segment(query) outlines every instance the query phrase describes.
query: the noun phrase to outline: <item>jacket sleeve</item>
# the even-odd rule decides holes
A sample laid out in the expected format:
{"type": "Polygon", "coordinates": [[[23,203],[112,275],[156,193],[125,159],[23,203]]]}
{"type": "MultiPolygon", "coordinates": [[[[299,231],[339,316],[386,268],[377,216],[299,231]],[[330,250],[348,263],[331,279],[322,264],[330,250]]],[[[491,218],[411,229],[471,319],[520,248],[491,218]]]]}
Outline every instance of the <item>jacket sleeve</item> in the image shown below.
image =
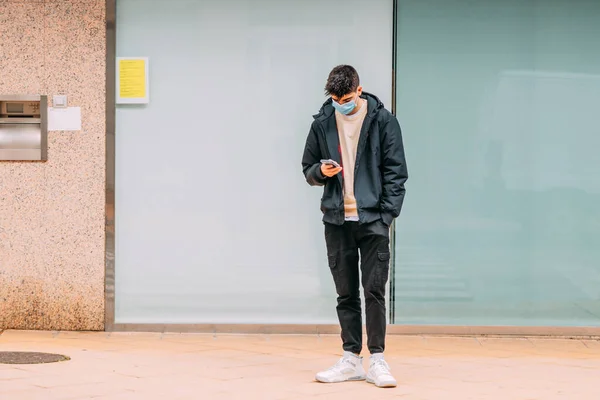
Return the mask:
{"type": "Polygon", "coordinates": [[[305,177],[309,185],[314,186],[324,186],[327,179],[327,177],[322,174],[320,161],[322,158],[317,133],[312,125],[306,141],[306,142],[302,159],[302,166],[305,177]]]}
{"type": "Polygon", "coordinates": [[[393,219],[399,216],[401,211],[405,194],[405,183],[408,178],[408,174],[400,125],[395,116],[391,115],[388,121],[385,125],[382,132],[383,136],[381,152],[382,152],[382,161],[381,170],[383,191],[382,189],[381,209],[383,221],[388,225],[392,224],[393,219]]]}

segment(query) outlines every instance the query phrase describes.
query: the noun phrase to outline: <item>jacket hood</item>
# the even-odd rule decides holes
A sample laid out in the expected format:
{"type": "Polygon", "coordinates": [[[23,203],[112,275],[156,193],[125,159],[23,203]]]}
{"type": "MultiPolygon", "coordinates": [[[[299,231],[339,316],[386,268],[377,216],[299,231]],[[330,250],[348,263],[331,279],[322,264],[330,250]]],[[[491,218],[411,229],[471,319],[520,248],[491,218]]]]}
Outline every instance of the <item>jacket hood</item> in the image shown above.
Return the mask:
{"type": "MultiPolygon", "coordinates": [[[[367,100],[368,108],[368,115],[372,115],[377,113],[380,109],[384,108],[384,105],[378,97],[370,93],[363,91],[360,97],[367,100]]],[[[333,98],[329,97],[322,106],[318,113],[312,116],[315,120],[324,120],[334,115],[335,110],[332,104],[332,99],[333,98]]]]}

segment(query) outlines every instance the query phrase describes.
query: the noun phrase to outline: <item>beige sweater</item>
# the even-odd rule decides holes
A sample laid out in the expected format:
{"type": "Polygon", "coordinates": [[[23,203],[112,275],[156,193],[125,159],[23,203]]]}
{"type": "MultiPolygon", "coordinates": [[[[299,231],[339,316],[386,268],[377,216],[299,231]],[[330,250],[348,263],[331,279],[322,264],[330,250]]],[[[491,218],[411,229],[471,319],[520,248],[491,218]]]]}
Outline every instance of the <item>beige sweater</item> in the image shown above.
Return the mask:
{"type": "Polygon", "coordinates": [[[345,220],[358,221],[357,205],[354,193],[354,171],[356,159],[357,148],[360,136],[360,132],[367,112],[367,103],[364,99],[360,99],[360,109],[354,115],[344,115],[336,111],[335,115],[340,144],[343,170],[345,220]]]}

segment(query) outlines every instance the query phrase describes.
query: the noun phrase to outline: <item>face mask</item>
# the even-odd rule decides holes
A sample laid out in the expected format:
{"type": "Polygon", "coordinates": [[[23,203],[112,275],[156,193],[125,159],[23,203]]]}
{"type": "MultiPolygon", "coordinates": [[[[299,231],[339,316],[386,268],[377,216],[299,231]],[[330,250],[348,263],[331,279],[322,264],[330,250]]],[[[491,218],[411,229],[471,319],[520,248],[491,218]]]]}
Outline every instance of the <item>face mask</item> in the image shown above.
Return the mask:
{"type": "Polygon", "coordinates": [[[354,100],[351,101],[344,104],[340,104],[332,99],[332,104],[335,109],[340,113],[344,115],[348,115],[350,113],[355,109],[356,105],[356,101],[354,100]]]}

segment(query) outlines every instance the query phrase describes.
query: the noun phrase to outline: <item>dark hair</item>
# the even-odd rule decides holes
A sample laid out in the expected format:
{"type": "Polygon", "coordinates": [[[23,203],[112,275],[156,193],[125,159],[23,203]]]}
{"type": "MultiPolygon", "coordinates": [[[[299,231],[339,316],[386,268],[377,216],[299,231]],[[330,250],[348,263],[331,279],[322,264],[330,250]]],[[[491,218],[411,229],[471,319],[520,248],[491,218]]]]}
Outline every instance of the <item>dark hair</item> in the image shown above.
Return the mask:
{"type": "Polygon", "coordinates": [[[325,94],[335,96],[339,98],[349,93],[356,91],[360,83],[359,76],[355,68],[349,65],[338,65],[329,74],[325,88],[325,94]]]}

